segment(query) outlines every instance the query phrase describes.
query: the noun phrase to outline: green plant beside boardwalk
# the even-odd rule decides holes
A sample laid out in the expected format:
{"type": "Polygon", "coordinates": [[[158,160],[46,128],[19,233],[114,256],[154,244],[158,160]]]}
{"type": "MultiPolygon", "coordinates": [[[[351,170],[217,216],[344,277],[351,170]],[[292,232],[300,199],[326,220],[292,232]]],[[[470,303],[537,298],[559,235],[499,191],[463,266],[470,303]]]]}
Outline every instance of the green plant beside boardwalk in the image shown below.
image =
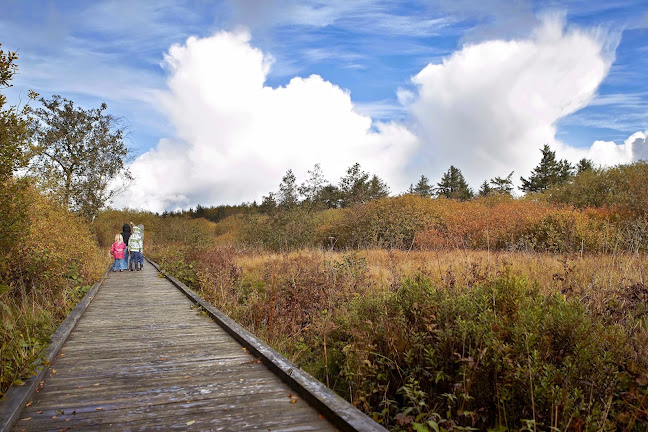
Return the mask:
{"type": "Polygon", "coordinates": [[[105,252],[100,251],[86,223],[57,204],[51,201],[32,188],[23,188],[16,199],[28,204],[21,219],[24,227],[1,251],[0,268],[0,309],[2,324],[0,339],[0,392],[4,393],[10,384],[20,385],[22,380],[31,374],[33,362],[43,353],[50,335],[73,308],[92,285],[99,279],[109,262],[105,252]]]}

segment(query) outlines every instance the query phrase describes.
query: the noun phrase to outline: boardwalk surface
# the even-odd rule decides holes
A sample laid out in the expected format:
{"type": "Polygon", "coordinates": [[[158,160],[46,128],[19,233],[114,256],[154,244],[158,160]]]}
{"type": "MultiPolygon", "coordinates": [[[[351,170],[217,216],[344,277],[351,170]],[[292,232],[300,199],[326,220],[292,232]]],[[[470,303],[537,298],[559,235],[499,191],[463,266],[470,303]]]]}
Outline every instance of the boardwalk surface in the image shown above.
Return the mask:
{"type": "Polygon", "coordinates": [[[209,318],[199,313],[188,299],[167,281],[158,277],[152,265],[146,265],[141,272],[111,273],[86,311],[50,368],[43,387],[35,394],[30,406],[25,409],[15,427],[16,431],[57,430],[157,430],[290,431],[335,430],[314,409],[292,394],[290,389],[246,351],[209,318]]]}

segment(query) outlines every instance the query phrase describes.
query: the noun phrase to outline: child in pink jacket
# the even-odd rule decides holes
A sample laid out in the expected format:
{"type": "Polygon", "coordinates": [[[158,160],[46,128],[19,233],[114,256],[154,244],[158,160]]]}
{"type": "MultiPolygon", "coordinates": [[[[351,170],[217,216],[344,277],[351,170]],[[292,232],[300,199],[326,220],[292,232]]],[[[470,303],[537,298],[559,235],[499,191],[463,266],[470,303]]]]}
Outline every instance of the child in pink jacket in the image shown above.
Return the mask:
{"type": "Polygon", "coordinates": [[[123,241],[123,238],[121,234],[117,234],[115,237],[115,241],[112,245],[110,253],[114,258],[114,262],[113,269],[114,272],[119,271],[123,271],[127,269],[125,261],[125,257],[126,245],[123,241]]]}

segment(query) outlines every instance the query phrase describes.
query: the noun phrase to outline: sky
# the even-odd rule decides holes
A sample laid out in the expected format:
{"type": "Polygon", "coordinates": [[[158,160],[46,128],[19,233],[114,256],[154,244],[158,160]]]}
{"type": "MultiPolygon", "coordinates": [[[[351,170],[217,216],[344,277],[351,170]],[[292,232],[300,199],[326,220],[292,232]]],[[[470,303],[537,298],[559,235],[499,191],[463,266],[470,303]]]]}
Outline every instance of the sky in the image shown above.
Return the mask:
{"type": "Polygon", "coordinates": [[[548,143],[558,156],[574,163],[585,157],[604,167],[648,158],[648,5],[644,0],[586,1],[429,0],[425,1],[357,0],[233,0],[85,1],[5,0],[0,3],[0,41],[3,49],[19,52],[19,70],[10,89],[3,90],[13,104],[25,104],[30,89],[46,97],[57,93],[88,109],[106,102],[110,113],[123,119],[128,130],[127,143],[133,150],[129,168],[136,180],[110,205],[156,211],[257,201],[269,192],[276,191],[284,173],[291,168],[301,183],[317,163],[327,179],[335,184],[354,162],[385,179],[393,195],[402,193],[423,174],[436,184],[451,165],[458,167],[474,190],[493,177],[527,177],[540,160],[542,146],[548,143]]]}

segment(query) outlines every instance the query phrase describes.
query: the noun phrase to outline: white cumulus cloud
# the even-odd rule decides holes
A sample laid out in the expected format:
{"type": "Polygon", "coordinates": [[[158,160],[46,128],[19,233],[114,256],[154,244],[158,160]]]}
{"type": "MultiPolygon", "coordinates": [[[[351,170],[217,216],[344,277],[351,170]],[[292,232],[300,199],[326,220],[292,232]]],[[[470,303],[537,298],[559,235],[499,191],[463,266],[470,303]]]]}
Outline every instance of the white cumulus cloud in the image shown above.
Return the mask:
{"type": "Polygon", "coordinates": [[[140,207],[156,211],[192,206],[251,201],[276,188],[285,171],[292,168],[299,179],[306,179],[306,171],[319,162],[327,178],[335,182],[351,164],[359,162],[364,169],[378,174],[391,185],[404,186],[403,170],[418,144],[418,138],[404,126],[394,123],[377,123],[356,111],[348,92],[316,75],[292,78],[286,86],[275,88],[264,85],[274,59],[252,46],[248,32],[221,32],[207,38],[189,38],[185,44],[172,46],[165,58],[165,66],[168,70],[168,92],[162,97],[161,108],[168,116],[176,131],[175,138],[161,140],[157,146],[136,159],[130,167],[136,181],[130,189],[116,200],[115,206],[140,207]]]}
{"type": "Polygon", "coordinates": [[[646,132],[633,133],[623,144],[598,140],[589,148],[576,148],[556,139],[556,123],[562,118],[590,104],[610,68],[619,36],[600,30],[566,26],[564,15],[547,15],[527,38],[469,43],[438,64],[429,64],[412,78],[415,90],[398,90],[398,98],[408,119],[407,124],[374,122],[362,106],[355,107],[348,92],[317,75],[292,78],[285,86],[273,88],[265,84],[274,59],[251,44],[249,32],[223,32],[204,38],[191,37],[183,44],[173,45],[164,58],[168,88],[158,102],[176,133],[136,159],[130,168],[137,182],[113,204],[119,207],[139,207],[153,211],[256,200],[276,188],[285,171],[292,168],[300,181],[306,179],[306,171],[319,162],[329,180],[335,181],[355,162],[384,178],[397,194],[423,174],[436,183],[451,164],[460,168],[473,188],[490,178],[515,172],[514,179],[528,175],[540,160],[540,148],[546,143],[573,163],[586,156],[599,165],[613,165],[648,158],[646,132]]]}
{"type": "Polygon", "coordinates": [[[539,149],[546,143],[556,150],[559,157],[591,155],[597,163],[619,163],[629,160],[623,150],[615,149],[603,154],[602,145],[596,143],[591,151],[573,148],[556,140],[556,123],[559,119],[588,105],[594,97],[599,86],[607,74],[612,63],[616,37],[599,30],[585,30],[577,28],[566,28],[564,16],[552,15],[543,18],[538,28],[527,39],[493,40],[465,46],[439,64],[429,64],[412,79],[418,88],[415,93],[402,92],[399,97],[408,107],[413,117],[415,129],[423,143],[419,157],[412,167],[434,175],[445,172],[451,163],[460,168],[469,182],[476,188],[483,180],[498,176],[505,176],[515,169],[515,179],[527,175],[540,159],[539,149]]]}

